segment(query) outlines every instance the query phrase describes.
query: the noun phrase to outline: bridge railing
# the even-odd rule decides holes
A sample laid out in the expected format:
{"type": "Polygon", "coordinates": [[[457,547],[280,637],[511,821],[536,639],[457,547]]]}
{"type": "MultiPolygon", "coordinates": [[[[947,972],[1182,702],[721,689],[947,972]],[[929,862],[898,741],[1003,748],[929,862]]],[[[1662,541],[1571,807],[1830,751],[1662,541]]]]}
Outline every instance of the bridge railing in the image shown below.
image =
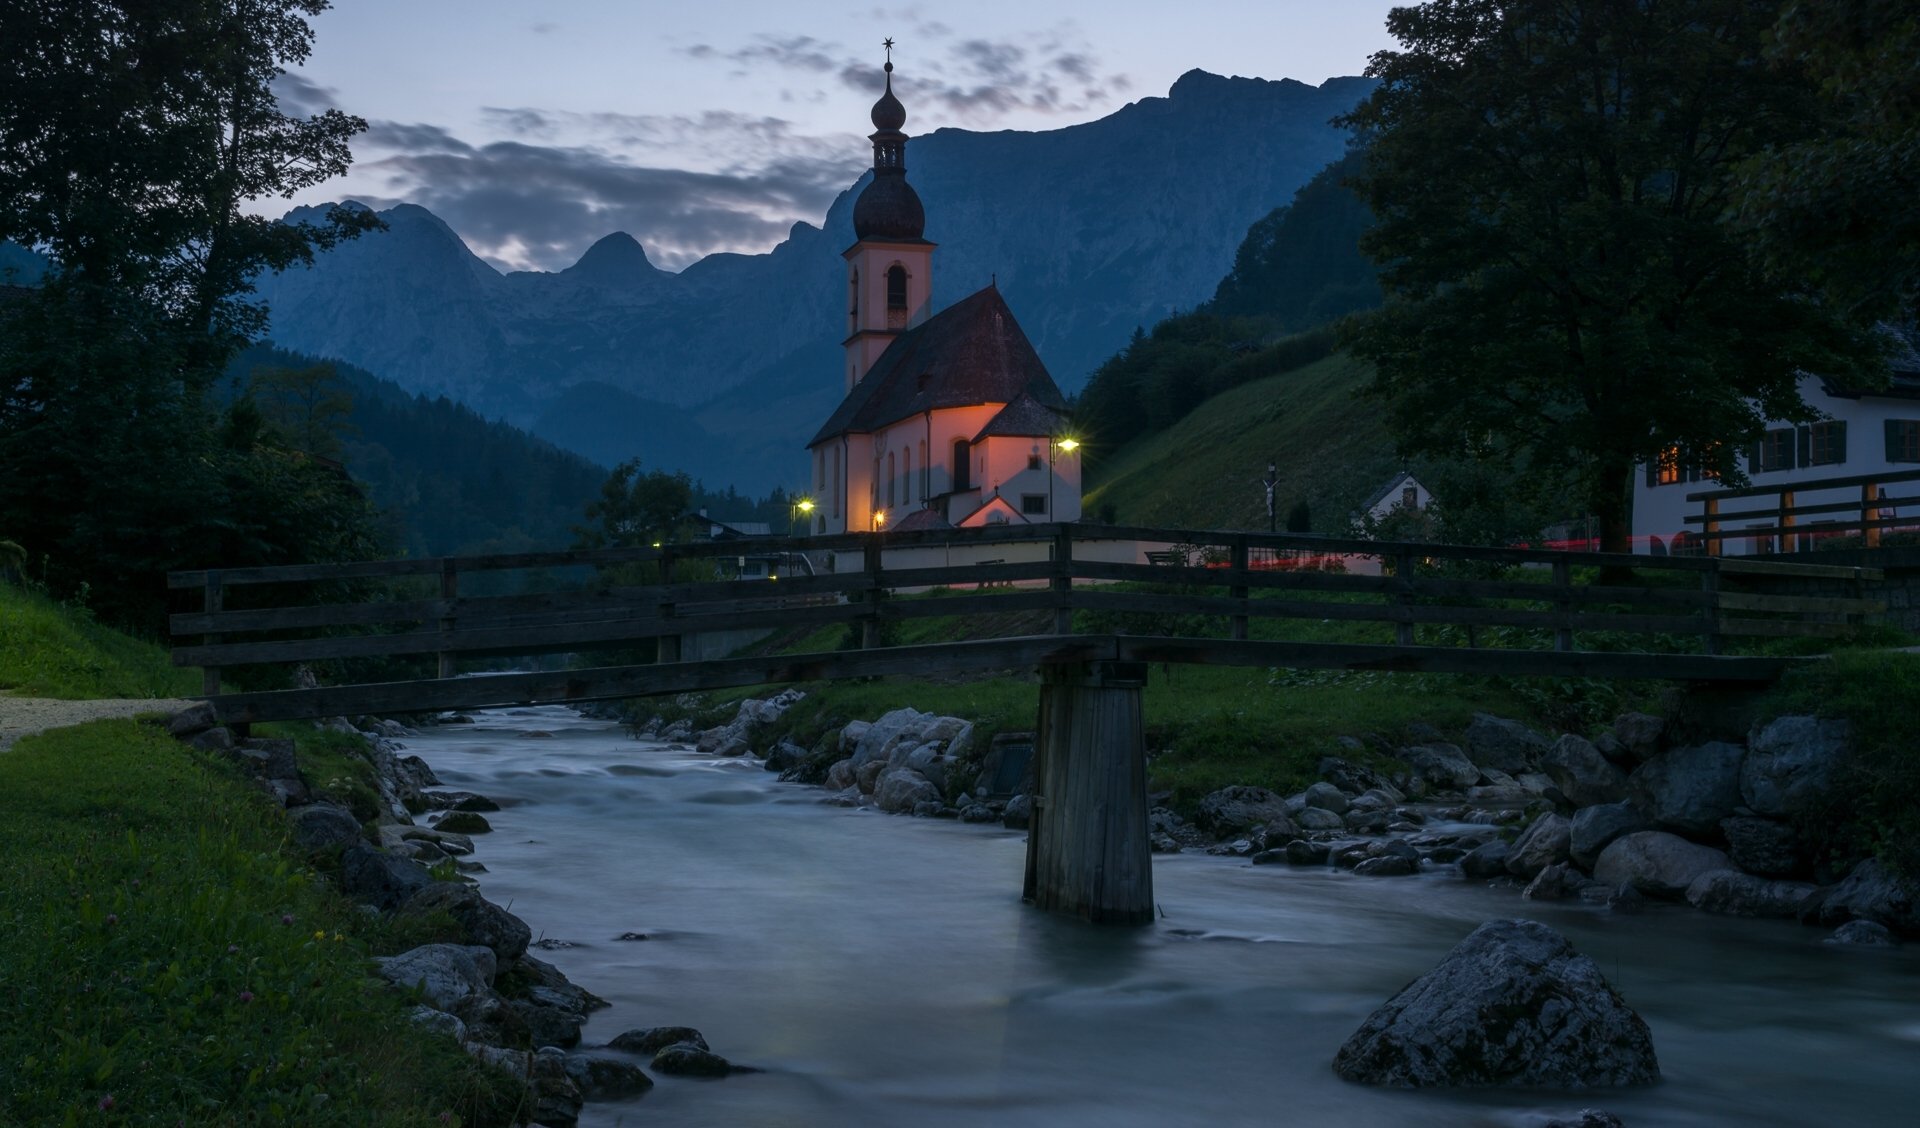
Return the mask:
{"type": "MultiPolygon", "coordinates": [[[[1041,525],[547,553],[524,553],[180,572],[169,576],[172,589],[202,592],[201,607],[172,616],[176,665],[202,667],[206,695],[219,694],[221,669],[238,666],[435,655],[438,679],[452,678],[462,657],[549,655],[657,641],[660,664],[679,664],[681,636],[714,631],[852,627],[862,649],[879,652],[887,623],[923,618],[992,616],[1017,636],[1125,637],[1132,652],[1170,661],[1327,665],[1393,661],[1394,667],[1559,672],[1597,668],[1590,663],[1497,661],[1493,654],[1576,654],[1585,635],[1589,650],[1718,655],[1731,637],[1839,636],[1882,607],[1868,597],[1779,596],[1749,589],[1746,579],[1792,575],[1859,582],[1878,578],[1871,569],[1705,557],[1656,557],[1357,540],[1304,535],[1081,525],[1041,525]],[[859,569],[766,579],[682,581],[692,562],[784,551],[861,563],[859,569]],[[610,570],[644,564],[653,582],[580,583],[570,589],[480,595],[476,577],[509,571],[610,570]],[[310,595],[316,586],[400,584],[357,602],[321,602],[310,595]],[[992,562],[931,563],[935,548],[993,554],[992,562]],[[1437,652],[1464,648],[1489,657],[1477,662],[1437,652]]],[[[929,671],[962,662],[935,649],[913,661],[929,671]]]]}
{"type": "Polygon", "coordinates": [[[1920,469],[1784,482],[1688,493],[1687,501],[1700,503],[1701,512],[1683,518],[1709,555],[1723,555],[1728,541],[1752,540],[1758,554],[1811,551],[1835,537],[1857,537],[1860,547],[1879,548],[1887,532],[1911,533],[1920,528],[1920,518],[1911,515],[1920,498],[1911,492],[1889,497],[1888,487],[1910,489],[1920,482],[1920,469]],[[1816,494],[1826,500],[1806,500],[1816,494]],[[1910,515],[1900,517],[1903,507],[1910,515]]]}

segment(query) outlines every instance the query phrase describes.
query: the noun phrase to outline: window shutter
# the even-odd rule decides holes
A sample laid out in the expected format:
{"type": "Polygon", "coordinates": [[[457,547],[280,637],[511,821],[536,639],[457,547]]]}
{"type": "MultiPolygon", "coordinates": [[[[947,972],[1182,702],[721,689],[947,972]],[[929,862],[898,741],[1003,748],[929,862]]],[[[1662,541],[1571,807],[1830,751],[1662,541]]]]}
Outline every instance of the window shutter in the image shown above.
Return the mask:
{"type": "Polygon", "coordinates": [[[1885,460],[1890,463],[1906,461],[1902,458],[1903,450],[1901,421],[1889,419],[1884,421],[1885,460]]]}
{"type": "Polygon", "coordinates": [[[1802,425],[1796,428],[1796,432],[1798,451],[1798,465],[1802,467],[1810,466],[1812,457],[1811,446],[1811,430],[1809,426],[1802,425]]]}

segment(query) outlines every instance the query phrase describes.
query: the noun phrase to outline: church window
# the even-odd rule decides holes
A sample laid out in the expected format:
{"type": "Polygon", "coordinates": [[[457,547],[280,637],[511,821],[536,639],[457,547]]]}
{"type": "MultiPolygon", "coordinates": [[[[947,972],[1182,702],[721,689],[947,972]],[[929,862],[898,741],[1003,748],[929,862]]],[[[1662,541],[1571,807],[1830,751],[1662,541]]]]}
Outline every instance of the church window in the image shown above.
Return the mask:
{"type": "Polygon", "coordinates": [[[1043,494],[1022,494],[1021,499],[1021,511],[1023,515],[1045,515],[1047,511],[1047,497],[1043,494]]]}
{"type": "Polygon", "coordinates": [[[970,489],[970,456],[968,439],[956,439],[953,444],[953,490],[957,492],[970,489]]]}
{"type": "Polygon", "coordinates": [[[877,455],[873,461],[872,470],[869,482],[869,496],[870,508],[878,508],[880,503],[881,461],[877,455]]]}
{"type": "Polygon", "coordinates": [[[1037,452],[1030,452],[1027,461],[1027,468],[1030,470],[1037,470],[1041,469],[1041,459],[1037,452]]]}
{"type": "Polygon", "coordinates": [[[887,455],[886,496],[886,504],[890,508],[896,505],[895,479],[895,456],[891,453],[887,455]]]}
{"type": "Polygon", "coordinates": [[[913,466],[913,453],[910,445],[902,452],[901,491],[902,501],[909,504],[915,500],[914,496],[912,470],[913,466]]]}
{"type": "Polygon", "coordinates": [[[923,477],[917,492],[919,497],[923,499],[927,496],[930,490],[930,468],[927,464],[927,448],[926,443],[924,439],[918,442],[919,463],[922,468],[923,477]]]}
{"type": "Polygon", "coordinates": [[[859,307],[859,274],[857,269],[851,272],[850,279],[850,323],[854,329],[858,329],[859,307]]]}
{"type": "Polygon", "coordinates": [[[833,478],[832,487],[833,515],[836,519],[842,516],[842,507],[844,495],[842,472],[841,451],[836,447],[832,452],[831,458],[833,478]]]}
{"type": "Polygon", "coordinates": [[[903,265],[895,264],[888,269],[886,276],[887,306],[889,310],[905,310],[908,304],[907,289],[907,273],[903,265]]]}

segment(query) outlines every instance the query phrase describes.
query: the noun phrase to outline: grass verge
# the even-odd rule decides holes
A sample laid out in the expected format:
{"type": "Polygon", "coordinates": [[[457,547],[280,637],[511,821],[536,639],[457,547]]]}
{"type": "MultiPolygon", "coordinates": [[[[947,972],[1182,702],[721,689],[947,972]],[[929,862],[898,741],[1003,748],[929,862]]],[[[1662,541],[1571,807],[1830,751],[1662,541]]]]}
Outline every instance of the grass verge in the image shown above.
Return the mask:
{"type": "Polygon", "coordinates": [[[21,695],[67,699],[112,697],[159,698],[187,696],[199,692],[198,671],[172,666],[166,650],[156,644],[132,638],[94,622],[84,609],[64,604],[0,581],[0,692],[10,691],[21,695]]]}
{"type": "Polygon", "coordinates": [[[509,1123],[516,1098],[512,1083],[483,1069],[450,1040],[427,1036],[406,1018],[403,997],[369,976],[368,956],[381,948],[377,928],[284,852],[285,823],[268,801],[223,765],[132,721],[116,721],[58,730],[23,740],[0,759],[0,999],[6,1000],[0,1032],[0,1123],[418,1125],[509,1123]]]}

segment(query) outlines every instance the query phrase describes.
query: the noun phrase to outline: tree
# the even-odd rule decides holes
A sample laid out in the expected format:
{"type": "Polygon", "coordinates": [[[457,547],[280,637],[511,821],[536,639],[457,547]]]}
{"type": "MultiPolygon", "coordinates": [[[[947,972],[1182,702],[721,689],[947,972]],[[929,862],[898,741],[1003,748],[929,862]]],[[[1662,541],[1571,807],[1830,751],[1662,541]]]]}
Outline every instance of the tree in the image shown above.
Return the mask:
{"type": "Polygon", "coordinates": [[[666,542],[687,516],[693,485],[688,475],[655,470],[641,475],[639,458],[624,461],[611,472],[602,486],[600,497],[584,507],[589,524],[576,528],[578,546],[583,548],[642,547],[666,542]]]}
{"type": "Polygon", "coordinates": [[[1877,357],[1867,334],[1845,324],[1800,284],[1766,276],[1729,220],[1742,162],[1813,127],[1813,88],[1792,68],[1762,66],[1763,39],[1780,5],[1762,0],[1438,0],[1388,17],[1402,50],[1377,53],[1368,70],[1382,85],[1343,122],[1359,130],[1369,152],[1354,182],[1378,220],[1361,245],[1380,265],[1387,306],[1353,323],[1348,344],[1378,367],[1373,392],[1385,398],[1404,454],[1464,458],[1504,467],[1519,480],[1555,487],[1569,484],[1599,522],[1606,550],[1628,551],[1630,488],[1635,465],[1676,446],[1722,478],[1740,480],[1733,453],[1772,419],[1808,418],[1796,385],[1801,372],[1871,380],[1877,357]]]}
{"type": "Polygon", "coordinates": [[[1822,131],[1768,148],[1752,159],[1741,215],[1759,233],[1778,268],[1803,271],[1821,283],[1829,296],[1863,318],[1893,317],[1920,321],[1920,68],[1920,19],[1909,0],[1802,0],[1787,4],[1776,26],[1769,55],[1778,69],[1802,69],[1817,83],[1826,118],[1822,131]]]}
{"type": "Polygon", "coordinates": [[[331,363],[320,363],[297,368],[274,365],[256,368],[248,378],[247,398],[257,402],[264,418],[281,431],[293,448],[321,458],[337,459],[341,452],[341,438],[353,428],[349,420],[353,407],[352,393],[331,363]]]}

